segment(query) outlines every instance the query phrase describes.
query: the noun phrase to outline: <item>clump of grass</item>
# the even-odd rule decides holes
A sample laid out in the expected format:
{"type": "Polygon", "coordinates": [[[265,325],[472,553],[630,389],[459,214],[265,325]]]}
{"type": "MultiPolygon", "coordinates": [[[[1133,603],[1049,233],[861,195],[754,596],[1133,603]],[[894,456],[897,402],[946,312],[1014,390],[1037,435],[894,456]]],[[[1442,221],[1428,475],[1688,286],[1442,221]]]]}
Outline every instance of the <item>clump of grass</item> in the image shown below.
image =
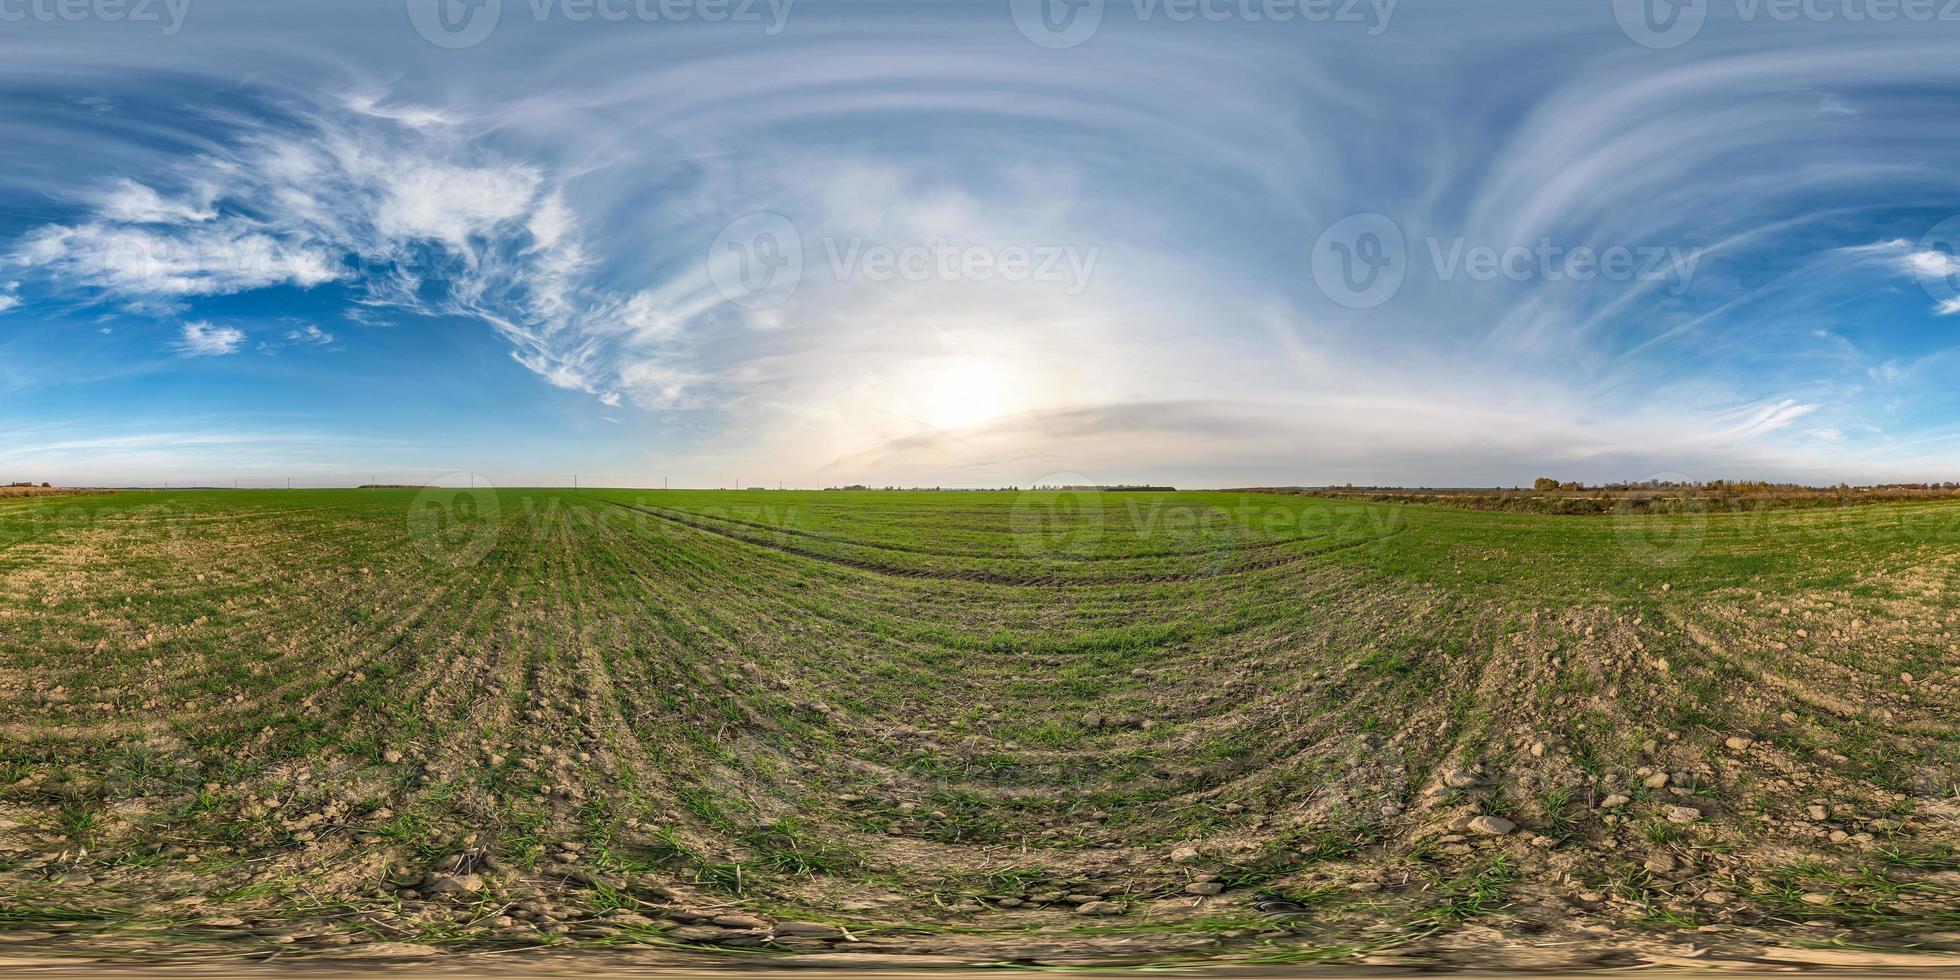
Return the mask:
{"type": "Polygon", "coordinates": [[[752,865],[784,874],[801,877],[842,874],[862,870],[866,864],[863,853],[831,841],[807,829],[796,820],[783,820],[752,829],[742,835],[742,840],[754,856],[752,865]]]}
{"type": "Polygon", "coordinates": [[[1455,923],[1489,914],[1504,907],[1510,887],[1518,881],[1520,874],[1518,867],[1507,857],[1499,855],[1472,871],[1437,880],[1434,884],[1437,901],[1419,914],[1420,919],[1439,924],[1455,923]]]}

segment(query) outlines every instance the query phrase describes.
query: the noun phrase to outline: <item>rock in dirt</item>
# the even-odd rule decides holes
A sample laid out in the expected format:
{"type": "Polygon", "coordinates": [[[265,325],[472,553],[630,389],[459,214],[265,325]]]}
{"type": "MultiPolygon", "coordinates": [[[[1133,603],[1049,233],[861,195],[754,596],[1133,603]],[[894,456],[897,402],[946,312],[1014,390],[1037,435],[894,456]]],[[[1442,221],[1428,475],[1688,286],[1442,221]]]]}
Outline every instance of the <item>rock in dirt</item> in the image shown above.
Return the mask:
{"type": "Polygon", "coordinates": [[[1201,896],[1211,896],[1220,894],[1225,888],[1221,882],[1195,882],[1185,886],[1184,893],[1201,896]]]}
{"type": "Polygon", "coordinates": [[[1666,819],[1670,822],[1678,824],[1689,824],[1697,822],[1702,819],[1703,815],[1699,810],[1693,807],[1676,805],[1668,807],[1665,812],[1666,819]]]}
{"type": "Polygon", "coordinates": [[[1468,829],[1479,834],[1491,836],[1500,836],[1508,834],[1516,829],[1516,824],[1510,820],[1500,817],[1484,815],[1473,818],[1468,825],[1468,829]]]}
{"type": "Polygon", "coordinates": [[[854,969],[861,970],[895,968],[921,969],[935,967],[948,967],[969,965],[967,959],[955,956],[939,955],[888,953],[828,952],[776,958],[769,961],[771,969],[854,969]]]}
{"type": "Polygon", "coordinates": [[[1075,909],[1076,914],[1087,916],[1103,916],[1120,914],[1122,910],[1120,905],[1114,902],[1106,901],[1092,901],[1079,906],[1075,909]]]}
{"type": "Polygon", "coordinates": [[[429,958],[441,955],[441,950],[430,945],[396,942],[375,942],[358,944],[321,951],[320,955],[340,959],[360,959],[365,960],[429,958]]]}
{"type": "Polygon", "coordinates": [[[474,894],[483,890],[484,884],[482,877],[474,874],[462,875],[436,873],[429,875],[422,884],[420,890],[423,894],[432,896],[474,894]]]}
{"type": "Polygon", "coordinates": [[[778,922],[773,928],[774,935],[781,937],[804,937],[829,939],[842,938],[845,934],[843,929],[838,926],[822,923],[795,921],[778,922]]]}

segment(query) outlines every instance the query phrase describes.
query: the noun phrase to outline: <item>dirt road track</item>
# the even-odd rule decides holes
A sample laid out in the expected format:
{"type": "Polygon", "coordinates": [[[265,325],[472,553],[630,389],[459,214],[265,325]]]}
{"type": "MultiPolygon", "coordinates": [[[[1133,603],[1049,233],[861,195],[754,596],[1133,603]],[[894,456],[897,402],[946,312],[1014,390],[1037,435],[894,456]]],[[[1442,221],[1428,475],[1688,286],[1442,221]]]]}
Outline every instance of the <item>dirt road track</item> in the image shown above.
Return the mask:
{"type": "MultiPolygon", "coordinates": [[[[382,959],[287,958],[99,958],[0,956],[0,972],[12,977],[51,978],[157,978],[193,980],[294,977],[309,980],[363,980],[378,977],[479,977],[491,980],[573,977],[583,980],[658,977],[668,980],[736,980],[740,978],[799,976],[877,977],[881,980],[993,980],[1018,972],[1011,968],[981,969],[957,962],[921,963],[930,958],[845,954],[777,958],[765,963],[680,956],[664,952],[582,953],[533,952],[382,959]]],[[[1560,963],[1551,958],[1466,969],[1448,964],[1384,957],[1378,962],[1342,964],[1154,966],[1136,971],[1156,976],[1325,980],[1423,975],[1514,980],[1630,975],[1663,980],[1704,977],[1745,978],[1793,976],[1927,980],[1960,975],[1960,956],[1791,948],[1766,951],[1760,959],[1699,961],[1655,953],[1633,954],[1624,967],[1585,967],[1583,954],[1560,963]]],[[[1064,967],[1044,967],[1038,971],[1047,976],[1103,976],[1131,971],[1106,966],[1077,974],[1064,967]]]]}

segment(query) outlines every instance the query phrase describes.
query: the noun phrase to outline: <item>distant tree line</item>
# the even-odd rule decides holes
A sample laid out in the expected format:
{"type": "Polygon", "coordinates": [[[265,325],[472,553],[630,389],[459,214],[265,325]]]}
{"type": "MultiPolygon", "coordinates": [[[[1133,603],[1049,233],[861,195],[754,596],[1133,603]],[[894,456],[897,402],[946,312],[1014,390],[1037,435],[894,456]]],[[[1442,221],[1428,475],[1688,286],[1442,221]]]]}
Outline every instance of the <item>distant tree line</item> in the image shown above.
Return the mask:
{"type": "Polygon", "coordinates": [[[1533,482],[1533,489],[1538,492],[1567,491],[1596,491],[1619,492],[1644,491],[1698,491],[1733,494],[1788,493],[1834,493],[1916,491],[1960,491],[1960,482],[1887,483],[1855,486],[1845,483],[1821,487],[1789,482],[1720,479],[1707,481],[1640,481],[1607,483],[1588,485],[1578,481],[1562,481],[1549,477],[1538,477],[1533,482]]]}

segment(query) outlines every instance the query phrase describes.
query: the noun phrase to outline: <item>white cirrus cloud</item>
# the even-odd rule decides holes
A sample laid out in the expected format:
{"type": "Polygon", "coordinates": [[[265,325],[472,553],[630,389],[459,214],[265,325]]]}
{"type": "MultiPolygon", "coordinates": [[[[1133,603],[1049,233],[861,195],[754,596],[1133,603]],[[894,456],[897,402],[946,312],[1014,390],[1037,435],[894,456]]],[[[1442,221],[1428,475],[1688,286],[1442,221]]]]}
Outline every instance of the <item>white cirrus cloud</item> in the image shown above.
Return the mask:
{"type": "Polygon", "coordinates": [[[334,335],[323,331],[315,324],[305,324],[302,328],[289,331],[285,336],[286,341],[296,344],[304,344],[318,346],[323,346],[334,342],[334,335]]]}
{"type": "MultiPolygon", "coordinates": [[[[512,345],[512,357],[553,385],[598,395],[612,388],[603,337],[624,331],[610,325],[624,299],[591,288],[577,217],[538,165],[496,156],[430,113],[378,112],[377,103],[355,99],[350,113],[321,108],[266,115],[241,127],[231,140],[139,180],[121,178],[85,198],[82,216],[29,229],[3,258],[41,278],[49,288],[120,303],[127,309],[182,312],[186,300],[283,286],[306,289],[337,282],[346,285],[358,307],[389,307],[427,315],[463,316],[487,324],[512,345]]],[[[330,335],[286,337],[288,343],[328,344],[330,335]]]]}
{"type": "Polygon", "coordinates": [[[32,232],[13,258],[23,266],[43,268],[57,279],[127,299],[171,301],[188,296],[223,295],[276,285],[315,286],[341,277],[338,258],[328,250],[254,230],[244,222],[220,221],[162,230],[112,221],[99,220],[74,226],[47,226],[32,232]]]}
{"type": "Polygon", "coordinates": [[[1943,278],[1960,272],[1960,259],[1948,253],[1930,250],[1911,251],[1905,258],[1907,269],[1916,275],[1943,278]]]}
{"type": "Polygon", "coordinates": [[[183,324],[179,338],[171,345],[171,349],[186,357],[229,355],[237,351],[245,341],[246,335],[239,329],[227,326],[217,326],[204,321],[195,321],[183,324]]]}
{"type": "Polygon", "coordinates": [[[195,189],[201,200],[166,199],[155,190],[132,179],[121,178],[96,200],[96,213],[106,219],[128,223],[173,223],[210,221],[218,216],[209,199],[212,188],[204,187],[195,189]]]}

